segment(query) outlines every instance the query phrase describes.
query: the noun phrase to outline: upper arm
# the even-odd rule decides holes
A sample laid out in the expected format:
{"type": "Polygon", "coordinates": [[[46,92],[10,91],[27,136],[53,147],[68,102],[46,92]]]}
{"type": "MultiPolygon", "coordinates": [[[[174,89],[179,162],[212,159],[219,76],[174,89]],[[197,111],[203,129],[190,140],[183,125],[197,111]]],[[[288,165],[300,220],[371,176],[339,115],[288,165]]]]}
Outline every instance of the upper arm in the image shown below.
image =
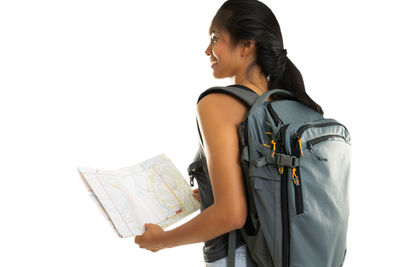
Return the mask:
{"type": "Polygon", "coordinates": [[[242,171],[240,163],[239,132],[240,123],[244,118],[247,112],[247,107],[238,100],[231,96],[219,93],[214,93],[208,95],[201,99],[197,106],[197,115],[204,144],[204,150],[214,197],[214,205],[220,207],[222,211],[226,212],[230,219],[235,221],[235,224],[243,225],[247,216],[247,205],[242,171]]]}

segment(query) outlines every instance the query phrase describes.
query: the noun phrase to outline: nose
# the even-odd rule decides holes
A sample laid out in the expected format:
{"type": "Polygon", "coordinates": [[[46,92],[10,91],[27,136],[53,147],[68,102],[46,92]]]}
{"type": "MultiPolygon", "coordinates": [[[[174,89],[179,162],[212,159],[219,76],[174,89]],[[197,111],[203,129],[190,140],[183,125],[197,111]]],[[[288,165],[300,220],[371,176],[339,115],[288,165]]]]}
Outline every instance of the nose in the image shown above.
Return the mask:
{"type": "Polygon", "coordinates": [[[212,55],[211,54],[211,42],[205,51],[205,54],[208,56],[212,55]]]}

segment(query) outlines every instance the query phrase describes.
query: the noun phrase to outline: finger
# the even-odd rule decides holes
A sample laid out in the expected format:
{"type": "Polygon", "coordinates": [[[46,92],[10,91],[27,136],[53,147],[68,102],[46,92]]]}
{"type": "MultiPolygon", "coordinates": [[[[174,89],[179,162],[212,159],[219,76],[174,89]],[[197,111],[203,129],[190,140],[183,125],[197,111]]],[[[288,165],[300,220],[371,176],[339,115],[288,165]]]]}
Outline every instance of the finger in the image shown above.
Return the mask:
{"type": "Polygon", "coordinates": [[[200,201],[200,196],[197,192],[196,194],[193,194],[193,197],[198,201],[200,201]]]}

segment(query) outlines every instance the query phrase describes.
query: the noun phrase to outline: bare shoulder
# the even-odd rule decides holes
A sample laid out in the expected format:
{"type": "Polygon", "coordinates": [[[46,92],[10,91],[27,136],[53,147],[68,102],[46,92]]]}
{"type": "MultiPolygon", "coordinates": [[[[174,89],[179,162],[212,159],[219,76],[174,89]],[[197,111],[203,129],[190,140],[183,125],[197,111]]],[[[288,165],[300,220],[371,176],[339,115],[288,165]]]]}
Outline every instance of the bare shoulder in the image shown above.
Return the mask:
{"type": "Polygon", "coordinates": [[[221,121],[221,120],[227,123],[232,123],[237,126],[242,122],[249,109],[247,105],[233,96],[228,95],[223,93],[213,93],[207,95],[200,100],[197,106],[197,113],[198,117],[203,116],[207,116],[207,114],[211,114],[210,119],[221,121]]]}

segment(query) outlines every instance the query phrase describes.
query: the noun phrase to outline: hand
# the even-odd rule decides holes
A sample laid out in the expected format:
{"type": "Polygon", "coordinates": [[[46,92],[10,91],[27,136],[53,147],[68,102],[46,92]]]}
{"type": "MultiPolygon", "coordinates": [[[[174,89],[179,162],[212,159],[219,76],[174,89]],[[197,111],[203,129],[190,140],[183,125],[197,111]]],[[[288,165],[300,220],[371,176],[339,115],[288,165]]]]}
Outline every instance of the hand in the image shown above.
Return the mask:
{"type": "Polygon", "coordinates": [[[194,198],[200,202],[200,198],[199,189],[197,188],[195,189],[193,189],[193,194],[192,194],[194,198]]]}
{"type": "Polygon", "coordinates": [[[164,245],[163,237],[165,233],[163,229],[158,225],[156,224],[146,223],[145,226],[145,232],[141,235],[136,236],[135,239],[135,243],[139,245],[140,248],[143,248],[149,250],[153,252],[156,252],[164,248],[166,248],[164,245]]]}

